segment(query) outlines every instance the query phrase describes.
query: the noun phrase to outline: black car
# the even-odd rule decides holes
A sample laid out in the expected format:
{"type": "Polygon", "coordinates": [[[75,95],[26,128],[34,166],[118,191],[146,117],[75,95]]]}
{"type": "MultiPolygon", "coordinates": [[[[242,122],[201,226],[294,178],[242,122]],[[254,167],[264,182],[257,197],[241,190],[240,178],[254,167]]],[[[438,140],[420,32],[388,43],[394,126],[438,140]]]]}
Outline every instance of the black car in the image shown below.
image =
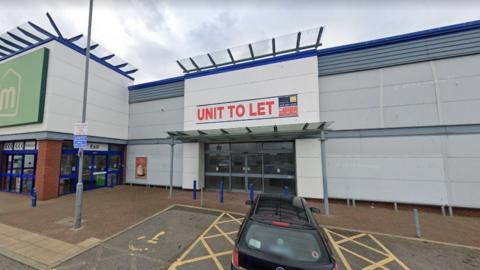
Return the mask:
{"type": "Polygon", "coordinates": [[[266,270],[334,270],[336,264],[325,238],[314,218],[312,212],[320,212],[319,208],[309,207],[303,198],[290,195],[259,194],[255,199],[239,230],[232,255],[231,269],[266,270]]]}

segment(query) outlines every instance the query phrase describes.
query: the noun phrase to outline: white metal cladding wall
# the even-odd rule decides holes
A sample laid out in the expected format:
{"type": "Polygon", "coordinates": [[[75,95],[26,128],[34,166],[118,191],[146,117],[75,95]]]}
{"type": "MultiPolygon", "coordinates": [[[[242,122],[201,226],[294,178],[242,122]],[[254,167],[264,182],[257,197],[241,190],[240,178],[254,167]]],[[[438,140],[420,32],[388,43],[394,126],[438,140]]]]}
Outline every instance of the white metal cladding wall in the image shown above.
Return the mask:
{"type": "MultiPolygon", "coordinates": [[[[127,163],[126,182],[139,184],[156,185],[168,186],[170,182],[170,145],[166,144],[156,144],[154,145],[128,145],[127,154],[127,163]],[[135,179],[135,163],[136,157],[147,157],[147,179],[135,179]]],[[[180,188],[182,185],[183,165],[183,147],[180,143],[174,146],[174,180],[173,185],[180,188]]]]}
{"type": "MultiPolygon", "coordinates": [[[[90,70],[86,120],[89,125],[89,135],[111,138],[128,139],[128,94],[126,89],[133,81],[113,71],[94,61],[91,61],[90,70]]],[[[49,74],[47,84],[47,96],[49,100],[47,119],[48,130],[68,133],[72,133],[72,125],[81,120],[81,113],[83,93],[84,56],[61,44],[55,42],[55,48],[51,54],[53,63],[49,68],[49,74]]]]}
{"type": "Polygon", "coordinates": [[[297,188],[297,195],[300,196],[310,198],[323,198],[323,181],[322,176],[321,153],[321,142],[317,139],[297,139],[295,142],[296,174],[297,188]]]}
{"type": "MultiPolygon", "coordinates": [[[[13,134],[26,132],[49,131],[68,133],[73,133],[73,125],[81,120],[81,115],[83,92],[84,56],[73,50],[55,41],[52,41],[38,48],[50,48],[43,123],[37,124],[0,128],[0,134],[13,134]]],[[[128,94],[125,89],[133,82],[125,77],[94,61],[90,61],[89,89],[87,107],[87,121],[89,125],[89,135],[117,139],[127,139],[128,127],[128,94]]]]}
{"type": "Polygon", "coordinates": [[[327,141],[327,156],[329,188],[331,197],[382,201],[442,205],[449,205],[467,207],[480,207],[480,198],[478,194],[480,184],[478,164],[480,160],[480,135],[445,135],[440,136],[419,136],[397,137],[369,138],[331,139],[327,141]]]}
{"type": "Polygon", "coordinates": [[[321,121],[334,121],[332,128],[337,130],[394,127],[467,124],[480,123],[480,95],[476,88],[480,83],[480,54],[433,61],[409,64],[372,70],[346,73],[319,77],[320,105],[321,121]]]}
{"type": "Polygon", "coordinates": [[[151,101],[129,104],[129,139],[167,138],[168,136],[167,131],[183,130],[184,98],[182,97],[175,97],[177,98],[160,99],[151,101]]]}

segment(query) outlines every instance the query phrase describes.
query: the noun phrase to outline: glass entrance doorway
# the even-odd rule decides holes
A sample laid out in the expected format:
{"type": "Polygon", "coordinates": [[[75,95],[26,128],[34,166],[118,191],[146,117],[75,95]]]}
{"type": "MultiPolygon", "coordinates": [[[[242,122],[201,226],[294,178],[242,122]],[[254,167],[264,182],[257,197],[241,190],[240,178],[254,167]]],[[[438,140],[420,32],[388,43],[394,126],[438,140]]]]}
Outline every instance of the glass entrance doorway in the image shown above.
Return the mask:
{"type": "MultiPolygon", "coordinates": [[[[82,178],[84,185],[84,190],[87,190],[104,187],[112,187],[121,184],[123,153],[122,151],[108,150],[110,151],[84,151],[84,156],[82,178]]],[[[76,191],[76,187],[78,176],[77,168],[79,164],[78,156],[78,152],[75,148],[74,150],[63,150],[62,153],[60,178],[59,189],[59,195],[73,193],[76,191]]]]}
{"type": "Polygon", "coordinates": [[[205,147],[205,180],[206,188],[213,189],[218,189],[221,181],[223,181],[226,190],[237,191],[247,191],[250,184],[253,185],[255,192],[280,193],[286,185],[292,193],[296,193],[295,172],[295,163],[294,142],[260,142],[258,143],[245,143],[207,144],[205,147]]]}
{"type": "Polygon", "coordinates": [[[36,141],[30,141],[25,142],[21,141],[18,141],[16,142],[10,142],[4,143],[3,149],[4,149],[1,159],[0,172],[0,191],[3,191],[26,194],[31,194],[35,185],[35,173],[37,152],[36,147],[36,141]]]}

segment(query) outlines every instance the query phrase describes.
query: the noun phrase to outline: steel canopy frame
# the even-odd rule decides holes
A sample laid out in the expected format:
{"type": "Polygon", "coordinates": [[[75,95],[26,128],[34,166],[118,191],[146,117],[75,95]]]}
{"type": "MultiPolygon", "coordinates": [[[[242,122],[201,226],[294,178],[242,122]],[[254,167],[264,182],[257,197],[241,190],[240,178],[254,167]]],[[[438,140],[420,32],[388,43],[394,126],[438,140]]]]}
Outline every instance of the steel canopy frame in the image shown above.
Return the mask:
{"type": "Polygon", "coordinates": [[[320,138],[321,131],[324,130],[330,126],[332,122],[317,122],[313,123],[302,123],[282,125],[260,126],[247,126],[240,128],[225,128],[202,130],[178,131],[168,131],[167,134],[176,140],[188,143],[189,142],[199,142],[206,143],[226,141],[240,141],[263,140],[287,140],[301,138],[320,138]],[[258,131],[259,127],[263,130],[258,131]]]}
{"type": "MultiPolygon", "coordinates": [[[[81,34],[68,38],[64,36],[55,22],[52,16],[47,12],[46,15],[51,26],[57,35],[55,35],[34,23],[29,21],[8,31],[4,34],[0,36],[0,62],[48,42],[55,40],[83,54],[86,52],[86,48],[78,43],[85,36],[81,34]]],[[[129,76],[139,70],[136,68],[112,54],[102,47],[104,49],[103,53],[107,52],[106,56],[98,53],[89,55],[92,59],[113,70],[133,80],[134,78],[129,76]]],[[[91,51],[102,46],[98,44],[94,44],[89,47],[91,51]]]]}
{"type": "Polygon", "coordinates": [[[298,32],[290,35],[295,36],[293,43],[285,48],[279,50],[279,40],[284,39],[289,37],[289,35],[279,37],[261,41],[245,45],[245,48],[248,52],[248,57],[239,58],[235,58],[232,52],[232,48],[229,48],[223,51],[215,52],[220,53],[227,57],[221,64],[213,58],[211,53],[206,54],[193,57],[190,57],[176,61],[177,63],[184,73],[196,72],[226,66],[233,65],[244,62],[257,60],[257,59],[273,57],[279,55],[297,52],[310,49],[317,49],[322,45],[320,41],[323,33],[324,27],[322,26],[316,28],[298,32]],[[262,53],[255,53],[256,43],[268,42],[271,46],[268,50],[268,52],[262,53]],[[311,41],[306,40],[306,44],[302,44],[302,40],[305,43],[306,36],[311,33],[315,30],[315,35],[311,41]],[[210,60],[203,63],[199,63],[196,58],[206,57],[205,58],[210,60]]]}
{"type": "MultiPolygon", "coordinates": [[[[268,128],[268,131],[254,132],[258,127],[250,127],[246,126],[242,128],[224,128],[208,130],[172,131],[168,131],[170,138],[169,144],[171,148],[170,153],[170,175],[169,198],[172,198],[173,183],[174,151],[175,140],[177,139],[183,143],[194,142],[208,143],[217,142],[238,142],[244,140],[254,141],[271,140],[288,140],[300,138],[318,138],[321,143],[321,159],[322,173],[323,191],[324,213],[328,217],[330,214],[326,155],[326,135],[328,128],[334,122],[321,122],[307,123],[290,124],[284,125],[261,126],[261,128],[268,128]]],[[[201,192],[204,186],[200,186],[201,192]]]]}

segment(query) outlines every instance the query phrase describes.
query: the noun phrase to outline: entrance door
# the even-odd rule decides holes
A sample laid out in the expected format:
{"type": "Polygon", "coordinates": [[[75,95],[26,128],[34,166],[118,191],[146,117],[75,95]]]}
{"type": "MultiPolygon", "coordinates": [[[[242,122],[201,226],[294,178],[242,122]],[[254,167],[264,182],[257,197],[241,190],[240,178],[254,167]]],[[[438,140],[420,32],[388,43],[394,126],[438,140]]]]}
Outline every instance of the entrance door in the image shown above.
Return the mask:
{"type": "Polygon", "coordinates": [[[94,185],[93,188],[105,187],[107,182],[107,155],[94,155],[93,158],[93,179],[92,184],[94,185]]]}
{"type": "Polygon", "coordinates": [[[234,153],[232,156],[232,170],[231,185],[231,189],[237,191],[247,191],[250,184],[254,185],[254,190],[261,191],[263,190],[262,181],[262,156],[259,154],[238,153],[234,153]]]}
{"type": "Polygon", "coordinates": [[[289,187],[289,193],[296,194],[295,173],[295,163],[294,142],[255,142],[253,143],[240,143],[206,144],[205,149],[205,178],[206,188],[213,189],[218,189],[223,181],[225,190],[240,191],[248,191],[249,186],[253,184],[254,192],[281,193],[285,187],[289,187]]]}
{"type": "Polygon", "coordinates": [[[84,153],[83,166],[82,175],[82,179],[84,187],[85,190],[92,189],[94,186],[94,182],[92,173],[93,169],[93,155],[85,154],[84,153]]]}
{"type": "Polygon", "coordinates": [[[5,158],[0,167],[0,191],[5,191],[19,193],[30,194],[33,190],[35,183],[35,168],[36,154],[32,151],[24,151],[6,151],[5,158]]]}

